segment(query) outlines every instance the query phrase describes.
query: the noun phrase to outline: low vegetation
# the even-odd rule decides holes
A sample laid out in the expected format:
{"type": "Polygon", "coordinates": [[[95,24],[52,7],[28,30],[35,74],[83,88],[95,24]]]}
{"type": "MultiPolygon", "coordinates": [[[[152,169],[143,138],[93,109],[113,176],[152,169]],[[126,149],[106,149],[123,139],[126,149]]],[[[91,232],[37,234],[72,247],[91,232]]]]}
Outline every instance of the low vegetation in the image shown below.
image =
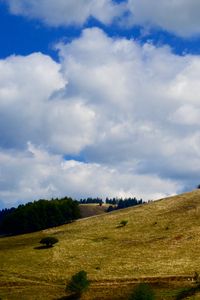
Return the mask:
{"type": "Polygon", "coordinates": [[[45,237],[40,240],[40,244],[46,245],[47,248],[51,247],[55,244],[58,243],[58,239],[54,237],[45,237]]]}
{"type": "Polygon", "coordinates": [[[67,285],[66,289],[67,293],[69,290],[75,297],[76,298],[80,298],[83,293],[88,289],[90,283],[87,277],[87,271],[86,273],[83,269],[82,271],[80,271],[74,275],[72,277],[70,281],[67,285]]]}
{"type": "MultiPolygon", "coordinates": [[[[200,258],[199,254],[200,246],[200,189],[193,192],[117,211],[107,214],[103,214],[94,218],[83,219],[67,224],[28,234],[0,238],[0,298],[12,300],[43,299],[58,299],[66,296],[65,288],[67,279],[68,283],[73,275],[80,271],[80,268],[86,271],[90,282],[89,289],[81,296],[85,300],[100,299],[127,300],[135,286],[141,282],[150,283],[155,292],[156,300],[175,300],[177,295],[184,288],[194,287],[194,271],[200,273],[200,258]],[[60,240],[55,247],[39,251],[36,249],[39,240],[48,236],[56,237],[60,240]],[[115,226],[123,220],[128,220],[128,225],[121,230],[115,226]]],[[[198,300],[198,290],[195,296],[198,300]]]]}
{"type": "Polygon", "coordinates": [[[153,290],[148,284],[142,283],[140,284],[134,289],[129,298],[129,300],[155,300],[155,295],[153,290]]]}
{"type": "Polygon", "coordinates": [[[128,220],[123,220],[120,222],[120,226],[123,227],[127,225],[128,224],[128,220]]]}
{"type": "Polygon", "coordinates": [[[177,300],[188,299],[189,296],[193,296],[196,295],[197,292],[200,292],[200,286],[198,283],[198,285],[190,287],[184,288],[177,294],[176,299],[177,300]]]}

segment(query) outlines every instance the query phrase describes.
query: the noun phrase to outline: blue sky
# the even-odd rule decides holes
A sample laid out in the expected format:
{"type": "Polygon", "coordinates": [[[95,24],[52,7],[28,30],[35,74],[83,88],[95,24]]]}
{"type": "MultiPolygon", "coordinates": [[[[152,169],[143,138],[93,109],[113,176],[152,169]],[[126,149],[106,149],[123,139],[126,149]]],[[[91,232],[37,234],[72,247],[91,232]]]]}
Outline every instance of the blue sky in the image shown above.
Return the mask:
{"type": "MultiPolygon", "coordinates": [[[[141,44],[151,40],[154,44],[159,45],[168,44],[172,48],[174,52],[181,55],[187,52],[193,54],[200,54],[200,40],[199,36],[192,36],[188,38],[183,38],[175,35],[160,28],[155,29],[144,37],[141,33],[143,29],[143,27],[139,25],[133,26],[127,28],[115,23],[110,26],[100,22],[94,18],[90,17],[83,26],[71,26],[49,27],[43,24],[38,20],[33,20],[10,14],[7,6],[5,2],[0,2],[0,10],[1,26],[0,30],[1,42],[3,46],[0,50],[0,57],[3,58],[13,54],[22,55],[27,55],[33,52],[41,52],[49,55],[56,59],[57,59],[57,55],[53,45],[61,40],[69,41],[76,37],[80,36],[83,28],[88,28],[97,27],[101,28],[110,36],[116,37],[114,36],[137,39],[141,44]]],[[[119,3],[124,1],[114,1],[119,3]]]]}
{"type": "Polygon", "coordinates": [[[200,141],[199,121],[200,117],[200,5],[198,0],[157,1],[137,0],[118,1],[104,0],[69,1],[0,0],[1,37],[0,58],[0,207],[6,207],[41,198],[48,198],[67,195],[76,198],[91,197],[124,197],[131,196],[142,197],[146,200],[158,198],[192,189],[199,183],[200,161],[199,151],[200,141]]]}

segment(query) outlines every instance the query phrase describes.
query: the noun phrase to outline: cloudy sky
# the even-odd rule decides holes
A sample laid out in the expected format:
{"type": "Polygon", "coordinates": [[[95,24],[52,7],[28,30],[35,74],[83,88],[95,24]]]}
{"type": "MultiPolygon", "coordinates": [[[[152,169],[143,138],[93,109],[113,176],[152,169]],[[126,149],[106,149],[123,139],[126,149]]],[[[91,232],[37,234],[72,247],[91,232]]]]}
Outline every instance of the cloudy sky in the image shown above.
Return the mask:
{"type": "Polygon", "coordinates": [[[81,197],[120,197],[135,196],[146,200],[155,199],[193,189],[200,181],[200,0],[194,0],[117,0],[0,0],[0,148],[0,208],[7,207],[42,198],[69,196],[77,199],[81,197]]]}

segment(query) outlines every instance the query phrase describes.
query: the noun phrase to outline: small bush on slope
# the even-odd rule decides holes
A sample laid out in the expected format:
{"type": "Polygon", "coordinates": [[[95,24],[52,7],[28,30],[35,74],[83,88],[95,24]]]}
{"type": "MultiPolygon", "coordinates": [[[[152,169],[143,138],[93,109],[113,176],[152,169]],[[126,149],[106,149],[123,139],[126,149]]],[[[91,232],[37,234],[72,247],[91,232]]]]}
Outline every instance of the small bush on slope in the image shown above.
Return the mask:
{"type": "Polygon", "coordinates": [[[83,292],[85,292],[88,288],[90,283],[88,279],[87,278],[87,273],[83,270],[72,276],[72,277],[66,288],[66,291],[69,291],[78,296],[81,296],[83,292]]]}
{"type": "Polygon", "coordinates": [[[152,289],[149,285],[142,283],[138,285],[133,291],[129,298],[129,300],[154,300],[155,298],[155,297],[154,293],[152,289]]]}

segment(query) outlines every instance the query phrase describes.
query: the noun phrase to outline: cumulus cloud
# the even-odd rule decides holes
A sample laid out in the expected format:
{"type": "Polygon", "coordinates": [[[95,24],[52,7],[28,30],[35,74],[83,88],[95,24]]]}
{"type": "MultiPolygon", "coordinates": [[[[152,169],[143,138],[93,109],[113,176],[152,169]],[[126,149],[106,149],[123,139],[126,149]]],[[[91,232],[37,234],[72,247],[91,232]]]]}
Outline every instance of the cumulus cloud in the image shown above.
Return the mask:
{"type": "Polygon", "coordinates": [[[147,27],[145,28],[159,27],[182,37],[188,37],[198,35],[200,34],[200,2],[197,0],[180,0],[172,1],[160,0],[159,2],[155,0],[128,0],[128,10],[130,14],[130,18],[129,20],[131,24],[137,24],[147,27]]]}
{"type": "Polygon", "coordinates": [[[56,63],[49,57],[39,53],[36,53],[25,57],[13,56],[0,61],[0,124],[1,130],[0,132],[1,146],[8,148],[24,148],[29,140],[36,144],[49,148],[50,150],[69,154],[79,152],[85,146],[91,143],[93,139],[93,133],[95,125],[95,113],[83,104],[83,100],[79,97],[63,99],[62,94],[62,90],[67,83],[60,72],[60,65],[56,63]]]}
{"type": "Polygon", "coordinates": [[[147,32],[153,28],[160,28],[185,38],[198,35],[200,34],[200,4],[199,0],[180,0],[172,1],[160,0],[159,2],[156,0],[127,0],[120,3],[110,0],[87,0],[81,1],[67,0],[39,0],[0,0],[1,1],[7,4],[11,13],[17,15],[21,15],[33,19],[37,19],[49,26],[63,26],[76,25],[81,26],[91,17],[95,18],[101,22],[108,25],[115,21],[125,27],[130,26],[139,25],[143,27],[144,32],[147,32]]]}
{"type": "Polygon", "coordinates": [[[133,166],[140,172],[158,174],[163,177],[192,178],[198,177],[200,163],[195,144],[198,144],[199,123],[197,121],[199,106],[198,96],[199,92],[199,57],[187,55],[183,57],[173,54],[168,46],[157,48],[151,44],[139,45],[132,40],[122,39],[111,39],[98,29],[89,29],[84,31],[82,37],[69,44],[59,46],[62,59],[62,72],[69,80],[69,93],[77,93],[83,95],[87,101],[87,106],[92,107],[96,114],[99,128],[98,139],[85,150],[85,156],[90,160],[97,161],[109,165],[114,165],[123,168],[129,168],[133,166]],[[189,105],[191,111],[196,111],[195,120],[192,124],[194,126],[188,126],[188,118],[182,118],[181,123],[177,119],[184,106],[189,105]],[[196,142],[188,144],[190,139],[196,142]]]}
{"type": "Polygon", "coordinates": [[[33,199],[50,196],[68,195],[76,197],[93,196],[136,196],[148,198],[156,198],[178,192],[183,188],[197,185],[200,168],[200,149],[199,118],[200,104],[199,100],[200,88],[199,84],[200,56],[179,56],[174,54],[169,47],[156,47],[148,43],[142,46],[133,40],[111,38],[97,28],[84,30],[82,36],[67,44],[56,45],[60,56],[60,63],[54,62],[50,57],[37,53],[24,57],[14,56],[0,61],[0,131],[0,142],[1,154],[0,158],[1,192],[0,199],[8,201],[33,199]],[[74,160],[78,154],[84,158],[85,163],[74,160]],[[64,159],[68,155],[72,155],[74,159],[68,161],[64,159]]]}
{"type": "Polygon", "coordinates": [[[78,162],[73,160],[66,161],[60,155],[50,154],[48,152],[29,143],[26,150],[22,152],[5,151],[3,150],[0,151],[0,163],[1,167],[0,174],[0,197],[2,206],[9,206],[16,205],[17,201],[22,202],[35,199],[56,197],[71,196],[75,198],[94,196],[93,197],[99,196],[104,198],[109,197],[119,196],[123,197],[135,195],[143,198],[151,197],[151,199],[159,198],[168,193],[173,193],[177,190],[177,185],[169,181],[164,181],[155,176],[135,175],[127,172],[123,173],[119,172],[115,169],[110,169],[99,164],[78,162]],[[149,181],[151,184],[142,192],[144,181],[149,181]]]}
{"type": "Polygon", "coordinates": [[[93,17],[102,22],[106,24],[111,23],[113,19],[120,15],[124,9],[124,5],[115,3],[110,0],[86,0],[82,1],[66,0],[39,0],[1,0],[9,5],[10,12],[16,15],[23,15],[30,18],[35,18],[40,20],[46,24],[51,26],[70,25],[70,24],[81,25],[87,21],[89,17],[93,17]]]}

